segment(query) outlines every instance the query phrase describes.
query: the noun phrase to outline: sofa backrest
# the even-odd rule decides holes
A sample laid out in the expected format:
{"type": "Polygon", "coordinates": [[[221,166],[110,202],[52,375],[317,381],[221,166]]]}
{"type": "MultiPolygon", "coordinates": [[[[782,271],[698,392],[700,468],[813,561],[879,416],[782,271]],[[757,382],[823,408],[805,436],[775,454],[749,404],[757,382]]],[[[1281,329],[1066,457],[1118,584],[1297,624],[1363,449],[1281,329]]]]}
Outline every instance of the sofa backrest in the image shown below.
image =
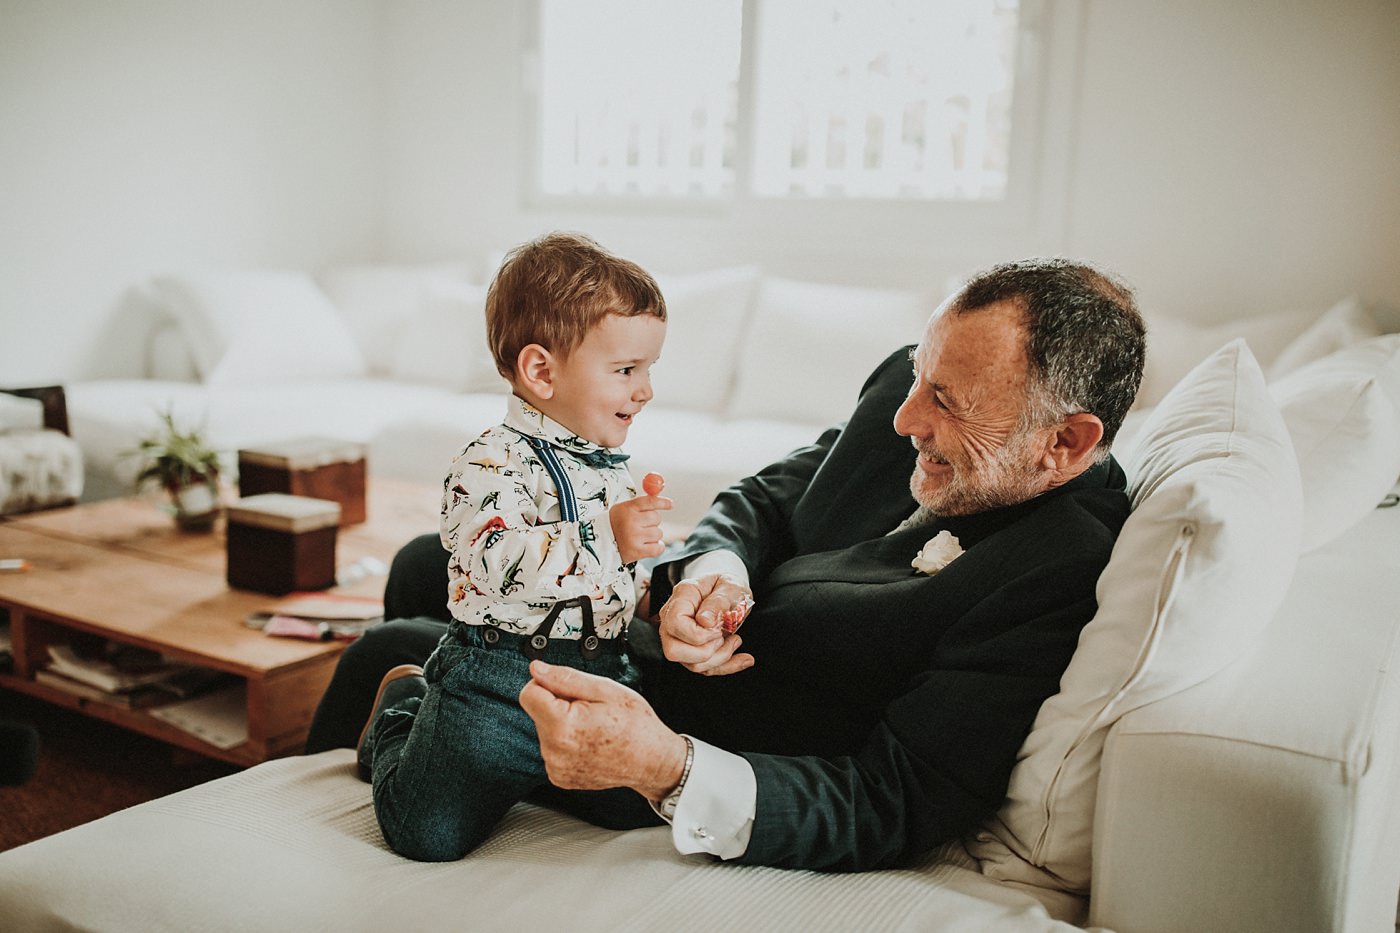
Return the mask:
{"type": "Polygon", "coordinates": [[[1270,386],[1243,341],[1231,342],[1193,369],[1146,418],[1126,460],[1135,508],[1098,583],[1099,612],[1086,628],[1057,694],[1045,703],[1022,750],[1003,808],[967,845],[993,877],[1083,893],[1089,889],[1092,823],[1103,740],[1118,716],[1181,692],[1213,676],[1255,644],[1286,593],[1299,553],[1322,545],[1365,515],[1400,476],[1400,334],[1366,339],[1301,366],[1270,386]]]}

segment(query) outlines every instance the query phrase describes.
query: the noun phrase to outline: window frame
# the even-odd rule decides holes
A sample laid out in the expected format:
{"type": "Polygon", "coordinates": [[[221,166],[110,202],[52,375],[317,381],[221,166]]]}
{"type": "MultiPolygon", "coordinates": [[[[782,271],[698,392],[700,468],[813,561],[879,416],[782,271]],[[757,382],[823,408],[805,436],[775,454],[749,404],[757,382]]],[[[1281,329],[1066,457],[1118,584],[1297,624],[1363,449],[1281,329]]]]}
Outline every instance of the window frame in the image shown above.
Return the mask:
{"type": "Polygon", "coordinates": [[[1016,85],[1011,118],[1013,130],[1006,196],[998,200],[758,195],[751,190],[754,149],[756,31],[762,0],[743,0],[734,191],[722,196],[593,195],[544,193],[541,189],[540,0],[534,0],[523,19],[521,58],[523,147],[527,165],[522,175],[521,205],[528,210],[642,217],[668,216],[726,220],[754,230],[757,236],[785,236],[796,246],[828,244],[833,236],[849,237],[853,230],[882,239],[871,227],[924,237],[964,236],[968,234],[1062,234],[1055,219],[1064,217],[1078,90],[1078,53],[1083,25],[1083,0],[1021,0],[1018,29],[1016,85]]]}

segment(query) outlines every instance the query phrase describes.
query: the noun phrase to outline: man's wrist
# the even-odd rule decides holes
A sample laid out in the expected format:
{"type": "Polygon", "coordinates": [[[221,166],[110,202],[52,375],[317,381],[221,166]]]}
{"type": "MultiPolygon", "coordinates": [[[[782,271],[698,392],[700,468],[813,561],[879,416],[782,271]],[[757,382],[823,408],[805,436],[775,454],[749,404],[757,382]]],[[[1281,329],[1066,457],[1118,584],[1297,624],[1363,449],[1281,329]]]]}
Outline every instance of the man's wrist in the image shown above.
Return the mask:
{"type": "Polygon", "coordinates": [[[695,749],[693,741],[687,736],[683,735],[686,751],[682,772],[679,779],[672,789],[653,806],[664,819],[670,820],[674,818],[680,799],[692,770],[695,749]]]}
{"type": "Polygon", "coordinates": [[[673,794],[684,781],[689,764],[693,761],[693,746],[688,737],[672,733],[675,741],[673,754],[666,756],[666,762],[645,788],[636,788],[654,805],[659,805],[661,801],[673,794]]]}

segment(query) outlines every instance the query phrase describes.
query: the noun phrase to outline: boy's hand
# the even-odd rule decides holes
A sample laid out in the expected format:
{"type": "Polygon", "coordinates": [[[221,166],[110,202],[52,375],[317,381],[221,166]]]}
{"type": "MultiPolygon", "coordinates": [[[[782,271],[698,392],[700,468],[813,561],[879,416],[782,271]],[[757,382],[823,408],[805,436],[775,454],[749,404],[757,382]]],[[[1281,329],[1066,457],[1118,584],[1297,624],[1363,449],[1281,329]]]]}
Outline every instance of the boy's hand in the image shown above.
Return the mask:
{"type": "Polygon", "coordinates": [[[721,574],[709,574],[699,578],[683,580],[674,587],[670,598],[660,611],[659,633],[665,657],[681,664],[693,672],[710,675],[730,674],[750,668],[756,659],[749,653],[736,653],[742,642],[741,636],[725,630],[725,616],[739,607],[744,607],[739,620],[753,604],[750,589],[721,574]]]}
{"type": "Polygon", "coordinates": [[[664,548],[661,521],[662,513],[674,507],[671,499],[657,495],[643,495],[616,504],[609,511],[610,523],[623,563],[630,564],[641,558],[659,556],[664,548]]]}

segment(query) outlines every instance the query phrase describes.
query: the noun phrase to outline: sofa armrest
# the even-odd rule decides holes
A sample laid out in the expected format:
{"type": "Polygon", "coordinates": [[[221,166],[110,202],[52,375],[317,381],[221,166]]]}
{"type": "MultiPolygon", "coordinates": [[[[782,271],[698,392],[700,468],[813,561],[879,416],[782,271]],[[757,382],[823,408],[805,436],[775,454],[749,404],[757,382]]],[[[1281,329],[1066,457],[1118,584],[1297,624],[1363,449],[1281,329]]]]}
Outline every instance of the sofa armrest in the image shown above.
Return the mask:
{"type": "Polygon", "coordinates": [[[1400,743],[1400,577],[1392,560],[1319,552],[1301,561],[1287,599],[1256,651],[1203,684],[1123,717],[1110,732],[1103,755],[1094,828],[1090,924],[1137,932],[1209,930],[1326,931],[1392,928],[1400,879],[1397,754],[1400,743]]]}

